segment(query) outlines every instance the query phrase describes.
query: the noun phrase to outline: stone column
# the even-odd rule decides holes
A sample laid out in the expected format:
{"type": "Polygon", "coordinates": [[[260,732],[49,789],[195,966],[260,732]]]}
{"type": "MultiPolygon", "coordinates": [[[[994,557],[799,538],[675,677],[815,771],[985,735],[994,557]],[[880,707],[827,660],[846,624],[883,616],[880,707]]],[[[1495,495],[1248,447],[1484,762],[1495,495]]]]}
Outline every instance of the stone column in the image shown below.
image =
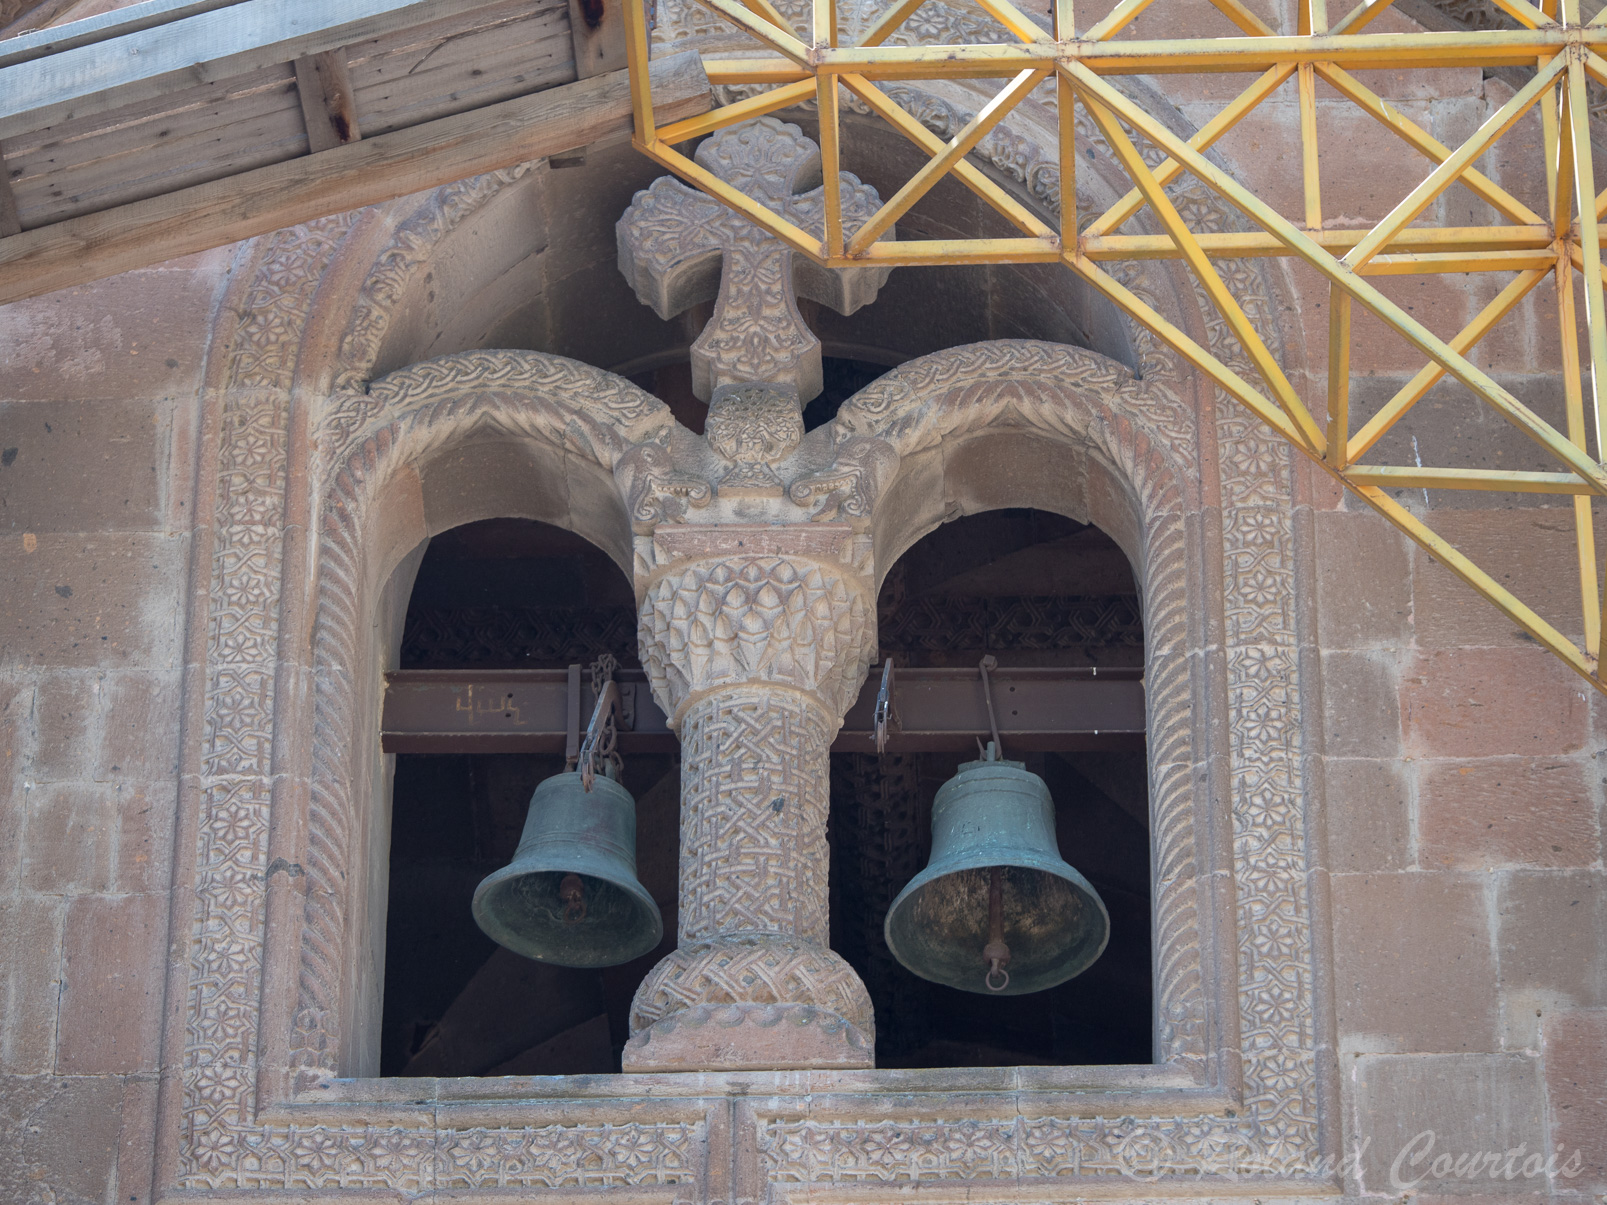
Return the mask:
{"type": "Polygon", "coordinates": [[[869,572],[869,540],[844,524],[660,525],[652,537],[651,566],[641,613],[641,647],[657,699],[682,739],[679,949],[651,971],[634,997],[625,1071],[873,1066],[874,1024],[869,997],[854,970],[829,948],[827,815],[829,800],[829,747],[862,683],[874,648],[874,600],[869,572]]]}

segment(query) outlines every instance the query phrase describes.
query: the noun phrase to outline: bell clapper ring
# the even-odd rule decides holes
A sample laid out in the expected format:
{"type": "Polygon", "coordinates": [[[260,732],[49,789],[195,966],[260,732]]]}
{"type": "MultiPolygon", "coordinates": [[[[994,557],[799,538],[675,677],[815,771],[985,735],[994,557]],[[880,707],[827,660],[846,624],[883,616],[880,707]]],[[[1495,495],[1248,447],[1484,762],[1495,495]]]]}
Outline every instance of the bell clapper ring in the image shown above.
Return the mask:
{"type": "Polygon", "coordinates": [[[985,985],[990,991],[999,992],[1008,987],[1010,979],[1008,972],[1004,970],[1010,959],[1010,949],[1003,939],[1002,922],[1002,867],[995,866],[989,869],[989,940],[983,950],[983,957],[990,966],[985,976],[985,985]],[[1000,981],[995,984],[996,976],[1000,981]]]}
{"type": "Polygon", "coordinates": [[[894,668],[894,661],[889,657],[885,663],[881,683],[874,710],[874,731],[877,755],[885,754],[891,708],[891,696],[894,668]]]}
{"type": "Polygon", "coordinates": [[[1002,747],[992,695],[989,674],[998,664],[995,657],[990,654],[983,657],[978,664],[990,725],[992,740],[991,752],[984,760],[996,760],[1002,758],[1002,747]]]}

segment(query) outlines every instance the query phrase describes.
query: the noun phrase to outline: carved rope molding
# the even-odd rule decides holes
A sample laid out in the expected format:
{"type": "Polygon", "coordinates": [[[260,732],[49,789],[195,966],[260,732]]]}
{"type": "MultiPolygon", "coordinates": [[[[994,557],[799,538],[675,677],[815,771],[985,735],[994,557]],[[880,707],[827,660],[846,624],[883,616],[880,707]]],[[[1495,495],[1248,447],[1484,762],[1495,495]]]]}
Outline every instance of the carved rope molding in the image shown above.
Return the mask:
{"type": "Polygon", "coordinates": [[[358,729],[352,668],[370,617],[362,612],[361,582],[365,520],[376,486],[388,480],[398,465],[419,463],[436,450],[478,434],[531,439],[590,461],[611,472],[623,452],[669,429],[668,407],[625,380],[579,362],[529,352],[472,352],[427,362],[385,377],[371,386],[379,420],[357,436],[335,471],[322,503],[314,651],[316,671],[312,770],[306,871],[308,902],[301,946],[300,989],[291,1056],[300,1080],[334,1073],[340,1023],[335,1008],[348,938],[343,904],[357,819],[352,787],[353,751],[367,735],[358,729]]]}
{"type": "Polygon", "coordinates": [[[1206,1053],[1206,1004],[1200,966],[1194,774],[1197,760],[1189,653],[1189,589],[1183,513],[1197,492],[1197,418],[1175,393],[1153,382],[1140,383],[1122,366],[1086,350],[1029,341],[999,341],[958,348],[913,360],[866,387],[843,405],[834,425],[845,434],[884,438],[903,456],[981,430],[1017,429],[1089,446],[1133,488],[1144,523],[1139,567],[1146,647],[1146,687],[1159,1022],[1156,1058],[1202,1073],[1206,1053]]]}
{"type": "MultiPolygon", "coordinates": [[[[407,1192],[454,1187],[661,1184],[695,1178],[699,1124],[547,1126],[436,1131],[433,1124],[350,1126],[257,1123],[252,1095],[258,1028],[268,796],[279,579],[277,523],[284,499],[285,400],[272,392],[288,388],[313,289],[350,223],[333,219],[278,235],[259,269],[227,381],[244,393],[225,404],[205,709],[205,765],[182,1081],[186,1119],[180,1139],[182,1185],[195,1189],[364,1187],[407,1192]]],[[[864,1129],[867,1145],[885,1144],[880,1164],[836,1134],[766,1128],[763,1139],[772,1174],[788,1180],[896,1179],[916,1163],[898,1156],[900,1142],[924,1160],[942,1143],[954,1153],[921,1169],[937,1176],[1096,1174],[1121,1169],[1189,1170],[1200,1165],[1200,1150],[1242,1154],[1244,1171],[1301,1169],[1315,1146],[1309,917],[1301,885],[1305,864],[1298,785],[1299,720],[1292,617],[1285,602],[1294,595],[1287,452],[1223,406],[1211,433],[1222,445],[1230,697],[1236,735],[1230,754],[1238,905],[1242,1042],[1247,1052],[1245,1092],[1254,1127],[1224,1130],[1219,1119],[1167,1119],[1141,1124],[1023,1121],[1006,1128],[964,1120],[864,1129]]],[[[1269,336],[1264,278],[1231,260],[1230,287],[1269,336]]],[[[1214,328],[1208,339],[1219,357],[1237,349],[1214,328]]],[[[1201,229],[1222,228],[1222,216],[1207,212],[1201,229]]]]}

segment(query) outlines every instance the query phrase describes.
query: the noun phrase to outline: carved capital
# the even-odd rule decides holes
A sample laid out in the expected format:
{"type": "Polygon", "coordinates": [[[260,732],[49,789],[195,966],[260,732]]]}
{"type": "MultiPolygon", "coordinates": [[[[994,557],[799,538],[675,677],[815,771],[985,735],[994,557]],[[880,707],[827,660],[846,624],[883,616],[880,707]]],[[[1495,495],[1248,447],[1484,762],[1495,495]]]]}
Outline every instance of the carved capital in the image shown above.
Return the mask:
{"type": "Polygon", "coordinates": [[[856,697],[875,649],[874,606],[869,575],[844,561],[854,540],[847,525],[822,523],[795,526],[660,527],[655,536],[660,563],[670,562],[651,580],[640,608],[640,646],[656,699],[677,727],[689,706],[711,691],[744,684],[792,689],[816,701],[836,725],[856,697]]]}

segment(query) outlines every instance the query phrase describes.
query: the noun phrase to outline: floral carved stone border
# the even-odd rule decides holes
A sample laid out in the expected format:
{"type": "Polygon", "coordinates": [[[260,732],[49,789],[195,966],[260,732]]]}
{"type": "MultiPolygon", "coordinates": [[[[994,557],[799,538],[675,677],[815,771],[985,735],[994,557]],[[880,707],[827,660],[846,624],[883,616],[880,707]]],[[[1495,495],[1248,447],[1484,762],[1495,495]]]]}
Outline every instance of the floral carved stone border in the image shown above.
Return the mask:
{"type": "MultiPolygon", "coordinates": [[[[937,1098],[881,1120],[758,1106],[749,1157],[776,1188],[836,1185],[841,1192],[899,1180],[1034,1181],[1044,1196],[1074,1195],[1091,1180],[1141,1173],[1190,1176],[1227,1171],[1301,1180],[1319,1164],[1312,950],[1300,787],[1300,699],[1292,600],[1296,594],[1288,452],[1232,410],[1218,407],[1202,432],[1196,408],[1180,400],[1166,357],[1141,344],[1145,381],[1092,354],[1025,344],[958,349],[907,366],[845,408],[842,431],[886,440],[905,454],[987,417],[1050,437],[1086,439],[1021,381],[1050,376],[1099,394],[1116,414],[1093,442],[1132,477],[1141,444],[1180,450],[1179,479],[1199,478],[1199,441],[1218,447],[1233,877],[1237,885],[1238,1037],[1244,1072],[1233,1110],[1133,1118],[1030,1116],[957,1116],[937,1098]]],[[[275,783],[275,737],[276,688],[294,348],[318,278],[352,224],[336,218],[279,236],[259,263],[223,402],[204,704],[202,796],[175,1186],[198,1191],[371,1189],[410,1195],[445,1189],[660,1187],[678,1197],[707,1176],[708,1087],[635,1122],[626,1101],[602,1118],[591,1100],[579,1120],[454,1124],[439,1110],[368,1106],[365,1124],[343,1123],[261,1095],[257,1077],[270,868],[267,847],[275,783]]],[[[395,428],[433,410],[433,439],[450,440],[486,421],[529,427],[532,417],[516,413],[535,376],[553,378],[552,358],[479,354],[410,368],[366,392],[361,425],[347,428],[332,461],[350,483],[382,466],[395,428]]],[[[1208,993],[1190,907],[1157,914],[1162,950],[1180,953],[1161,970],[1162,1052],[1180,1067],[1205,1059],[1208,993]]],[[[1145,602],[1152,647],[1184,639],[1185,588],[1155,590],[1184,572],[1159,569],[1167,557],[1183,560],[1181,525],[1161,523],[1154,531],[1145,602]]],[[[655,402],[606,374],[578,366],[559,374],[568,388],[615,390],[636,438],[652,445],[663,425],[655,402]]],[[[294,1023],[301,1066],[327,1078],[339,1032],[319,1015],[320,995],[305,992],[294,1023]]],[[[572,412],[538,425],[603,469],[618,459],[617,414],[592,430],[572,412]]],[[[1157,825],[1157,876],[1196,875],[1200,834],[1181,820],[1157,825]]],[[[1154,760],[1170,776],[1188,778],[1195,738],[1161,719],[1154,760]]],[[[1151,707],[1183,713],[1200,703],[1199,683],[1151,672],[1151,707]]],[[[1246,269],[1230,282],[1258,322],[1268,315],[1261,279],[1246,269]]],[[[326,713],[325,738],[356,739],[355,717],[326,713]]],[[[305,929],[314,948],[341,928],[334,914],[305,929]]],[[[1223,331],[1208,326],[1208,342],[1225,359],[1237,351],[1223,331]]],[[[838,1089],[861,1099],[877,1090],[862,1074],[838,1089]]],[[[342,855],[331,846],[327,882],[337,883],[342,855]]],[[[762,1092],[789,1094],[784,1076],[762,1092]]],[[[1160,808],[1191,821],[1194,808],[1160,808]]],[[[339,936],[323,955],[339,958],[339,936]]]]}

